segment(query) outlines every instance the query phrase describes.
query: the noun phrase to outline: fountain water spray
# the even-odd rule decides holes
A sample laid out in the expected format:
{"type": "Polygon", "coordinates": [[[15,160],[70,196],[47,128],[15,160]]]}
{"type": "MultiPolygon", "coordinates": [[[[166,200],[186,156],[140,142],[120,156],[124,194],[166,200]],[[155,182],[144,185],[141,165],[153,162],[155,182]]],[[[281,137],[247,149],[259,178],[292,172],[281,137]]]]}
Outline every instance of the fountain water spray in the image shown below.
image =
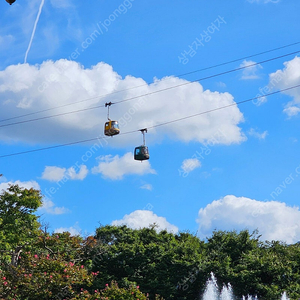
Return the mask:
{"type": "Polygon", "coordinates": [[[226,286],[224,285],[221,292],[220,299],[221,300],[232,300],[233,298],[233,293],[232,288],[229,282],[228,286],[226,286]]]}
{"type": "Polygon", "coordinates": [[[285,291],[282,296],[281,300],[290,300],[287,295],[285,291]]]}
{"type": "Polygon", "coordinates": [[[203,300],[207,300],[218,299],[219,291],[218,292],[218,287],[216,279],[213,273],[211,273],[211,279],[210,279],[206,282],[206,286],[205,291],[203,296],[203,300]]]}
{"type": "MultiPolygon", "coordinates": [[[[216,278],[213,273],[211,273],[211,277],[206,283],[206,287],[203,295],[202,300],[232,300],[236,299],[233,294],[232,288],[229,282],[228,286],[224,285],[221,291],[220,290],[217,284],[217,282],[216,278]]],[[[248,295],[247,297],[243,296],[241,300],[259,300],[256,296],[252,296],[248,295]]],[[[280,300],[290,300],[287,295],[285,291],[282,295],[280,300]]]]}
{"type": "Polygon", "coordinates": [[[245,300],[258,300],[257,296],[253,297],[249,295],[248,294],[247,299],[244,295],[242,299],[245,300]]]}
{"type": "Polygon", "coordinates": [[[210,279],[207,281],[205,291],[203,295],[203,300],[233,300],[233,295],[232,288],[230,284],[228,286],[224,285],[220,293],[218,288],[217,281],[213,273],[211,273],[211,279],[210,279]]]}

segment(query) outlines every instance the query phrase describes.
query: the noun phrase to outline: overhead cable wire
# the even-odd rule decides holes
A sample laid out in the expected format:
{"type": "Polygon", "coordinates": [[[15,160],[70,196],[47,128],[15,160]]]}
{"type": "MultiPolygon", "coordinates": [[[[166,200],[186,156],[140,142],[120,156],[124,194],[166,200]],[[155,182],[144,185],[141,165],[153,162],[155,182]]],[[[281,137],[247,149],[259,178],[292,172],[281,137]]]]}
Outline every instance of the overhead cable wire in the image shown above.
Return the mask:
{"type": "Polygon", "coordinates": [[[269,59],[263,61],[240,67],[230,70],[208,76],[198,79],[180,84],[170,87],[155,91],[142,95],[133,97],[131,98],[118,101],[117,100],[114,104],[122,103],[128,101],[138,98],[142,97],[147,96],[161,92],[184,86],[201,81],[209,79],[216,77],[234,72],[248,68],[255,66],[272,61],[278,59],[291,55],[298,53],[299,53],[299,50],[294,52],[269,59]]]}
{"type": "MultiPolygon", "coordinates": [[[[147,83],[141,85],[109,93],[78,101],[62,105],[34,112],[21,115],[4,119],[0,120],[0,122],[2,122],[20,118],[37,114],[69,106],[97,99],[102,98],[119,93],[131,90],[149,85],[152,83],[147,83]]],[[[221,63],[211,66],[199,69],[185,73],[177,75],[170,75],[168,76],[181,77],[199,72],[215,68],[239,61],[255,57],[261,55],[279,50],[300,44],[300,42],[297,42],[282,46],[261,52],[236,59],[222,63],[221,63]]]]}
{"type": "MultiPolygon", "coordinates": [[[[108,96],[109,95],[114,94],[112,93],[104,95],[101,96],[97,96],[92,98],[90,98],[76,102],[70,103],[63,105],[55,107],[45,109],[34,112],[21,115],[4,119],[0,120],[0,122],[3,122],[11,120],[16,119],[33,115],[49,111],[56,109],[61,108],[72,105],[76,104],[90,100],[92,100],[108,96]]],[[[121,92],[120,90],[119,92],[121,92]]],[[[104,108],[104,105],[103,106],[104,108]]]]}
{"type": "Polygon", "coordinates": [[[32,122],[47,119],[62,116],[79,112],[81,112],[97,108],[105,107],[104,105],[101,105],[93,107],[77,110],[63,113],[61,113],[54,115],[46,116],[33,119],[21,121],[16,122],[2,125],[0,125],[0,129],[1,127],[5,127],[15,125],[32,122]]]}
{"type": "MultiPolygon", "coordinates": [[[[148,130],[151,129],[158,127],[163,126],[195,117],[198,116],[206,114],[223,109],[224,109],[241,104],[242,104],[261,98],[269,96],[283,92],[300,87],[300,83],[299,85],[294,86],[276,91],[271,93],[266,94],[245,100],[244,100],[223,106],[195,114],[184,117],[169,121],[161,123],[148,127],[147,128],[148,130]]],[[[31,153],[36,152],[43,151],[51,149],[59,148],[72,145],[81,144],[102,139],[107,138],[105,137],[97,137],[95,138],[94,138],[83,140],[62,144],[35,149],[19,152],[4,155],[0,155],[0,158],[2,158],[14,156],[31,153]]],[[[141,131],[141,129],[137,129],[139,130],[134,130],[126,132],[121,133],[118,135],[124,135],[133,133],[141,131]]]]}
{"type": "Polygon", "coordinates": [[[170,124],[181,121],[198,116],[216,111],[234,106],[238,106],[237,105],[246,103],[257,99],[262,98],[290,90],[296,88],[300,87],[300,84],[298,85],[280,90],[266,94],[252,98],[245,100],[244,100],[237,102],[232,103],[225,106],[220,107],[209,110],[192,115],[173,120],[158,124],[148,127],[146,128],[150,129],[170,124]]]}
{"type": "Polygon", "coordinates": [[[232,60],[224,63],[220,63],[212,66],[203,68],[193,71],[188,72],[177,76],[178,77],[180,77],[192,74],[198,72],[222,66],[232,63],[251,58],[268,53],[276,51],[282,49],[300,44],[300,42],[297,42],[290,44],[272,49],[268,50],[258,53],[251,55],[246,56],[241,58],[232,60]]]}
{"type": "MultiPolygon", "coordinates": [[[[188,81],[180,84],[165,88],[155,91],[140,95],[129,98],[111,103],[112,104],[117,104],[148,96],[169,90],[188,85],[194,83],[209,79],[223,75],[238,71],[265,63],[279,59],[288,56],[298,53],[299,53],[299,49],[298,51],[293,52],[262,61],[245,66],[240,67],[230,70],[197,79],[192,81],[188,81]]],[[[27,123],[42,120],[60,116],[86,111],[98,108],[105,107],[105,105],[98,105],[93,107],[62,113],[61,113],[54,115],[46,116],[33,119],[15,122],[2,125],[0,125],[0,128],[15,125],[27,123]]]]}

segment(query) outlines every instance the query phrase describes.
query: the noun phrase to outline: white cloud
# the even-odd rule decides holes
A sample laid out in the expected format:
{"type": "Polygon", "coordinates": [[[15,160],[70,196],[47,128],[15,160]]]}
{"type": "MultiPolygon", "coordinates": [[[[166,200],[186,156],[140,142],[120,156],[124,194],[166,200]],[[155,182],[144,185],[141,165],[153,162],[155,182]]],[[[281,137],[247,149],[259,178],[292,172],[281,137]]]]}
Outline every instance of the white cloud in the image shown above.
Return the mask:
{"type": "Polygon", "coordinates": [[[46,179],[45,180],[57,182],[64,179],[65,180],[82,180],[86,177],[88,173],[88,168],[84,165],[80,165],[79,168],[78,172],[76,174],[76,168],[73,166],[67,169],[54,166],[46,166],[45,169],[42,174],[42,179],[46,179]]]}
{"type": "Polygon", "coordinates": [[[105,178],[116,180],[121,180],[126,175],[134,174],[137,175],[152,174],[156,174],[155,170],[152,169],[149,161],[144,161],[142,162],[134,160],[133,154],[129,152],[124,155],[125,156],[120,157],[117,155],[113,157],[110,155],[105,156],[101,156],[97,158],[99,162],[98,166],[97,166],[92,169],[92,173],[96,174],[100,173],[105,178]]]}
{"type": "Polygon", "coordinates": [[[265,139],[268,134],[268,131],[265,131],[261,133],[257,132],[254,128],[251,128],[248,132],[249,135],[261,140],[261,139],[265,139]]]}
{"type": "Polygon", "coordinates": [[[201,162],[196,158],[191,158],[193,159],[185,159],[182,163],[181,168],[185,174],[187,174],[194,170],[195,169],[200,167],[201,166],[201,162]]]}
{"type": "Polygon", "coordinates": [[[143,185],[139,188],[144,189],[151,191],[152,191],[153,188],[151,184],[145,184],[143,185]]]}
{"type": "Polygon", "coordinates": [[[199,223],[199,234],[201,238],[208,237],[212,235],[213,230],[225,230],[229,231],[234,230],[240,231],[241,230],[247,229],[251,231],[258,229],[264,240],[279,240],[288,243],[297,243],[300,239],[300,212],[298,207],[292,207],[288,206],[284,203],[273,201],[264,202],[242,197],[237,197],[232,195],[228,195],[221,199],[214,201],[206,206],[206,207],[199,210],[197,222],[199,223]]]}
{"type": "MultiPolygon", "coordinates": [[[[113,70],[111,66],[102,62],[87,70],[76,62],[62,59],[57,61],[47,61],[39,65],[19,64],[10,66],[0,72],[0,98],[7,100],[0,103],[0,119],[5,119],[7,115],[14,116],[30,113],[59,106],[70,105],[32,116],[32,118],[101,106],[110,101],[115,102],[145,94],[153,93],[151,95],[122,103],[122,105],[112,105],[110,112],[111,118],[119,121],[121,132],[132,131],[170,121],[235,103],[231,94],[204,90],[201,84],[196,82],[190,84],[187,80],[174,77],[167,77],[160,80],[156,79],[152,84],[147,84],[143,79],[130,76],[123,78],[113,70]],[[90,99],[76,104],[75,101],[90,99]],[[178,85],[183,85],[173,89],[168,88],[178,85]],[[167,89],[163,92],[155,93],[163,89],[167,89]],[[142,85],[142,87],[133,89],[131,88],[142,85]]],[[[5,141],[21,141],[29,143],[63,143],[94,138],[103,135],[103,127],[107,117],[107,109],[102,107],[73,114],[68,114],[61,117],[50,118],[40,121],[5,127],[1,127],[0,140],[5,141]]],[[[210,141],[215,133],[221,128],[224,134],[216,138],[216,144],[225,144],[240,143],[245,140],[245,136],[238,125],[243,121],[243,115],[236,105],[230,107],[149,130],[147,137],[147,142],[158,141],[166,137],[182,141],[197,141],[201,143],[210,141]]],[[[122,146],[141,144],[141,135],[137,133],[116,136],[106,141],[112,146],[122,146]]],[[[30,52],[34,52],[33,46],[30,52]]]]}
{"type": "Polygon", "coordinates": [[[248,61],[244,60],[241,64],[240,67],[248,67],[244,69],[243,68],[242,75],[241,79],[246,80],[251,80],[260,78],[258,74],[257,74],[260,68],[261,70],[262,66],[258,64],[259,65],[254,65],[256,62],[250,60],[248,61]],[[252,65],[254,66],[251,66],[252,65]]]}
{"type": "Polygon", "coordinates": [[[40,190],[40,188],[39,184],[35,181],[27,181],[23,182],[18,180],[13,182],[14,181],[4,182],[0,183],[0,191],[5,190],[11,185],[19,185],[21,187],[28,189],[32,188],[35,189],[40,190]]]}
{"type": "Polygon", "coordinates": [[[81,229],[78,225],[78,222],[75,222],[77,223],[73,226],[66,228],[68,227],[61,227],[54,230],[55,233],[59,233],[68,232],[73,236],[81,235],[82,230],[81,229]]]}
{"type": "Polygon", "coordinates": [[[68,213],[70,212],[69,209],[68,209],[64,207],[55,207],[55,205],[52,201],[47,198],[44,198],[42,207],[39,208],[39,212],[44,213],[50,214],[57,215],[68,213]]]}
{"type": "Polygon", "coordinates": [[[174,225],[170,224],[164,217],[160,217],[155,214],[151,211],[147,210],[137,210],[128,215],[126,215],[120,220],[116,220],[112,222],[112,225],[118,226],[125,225],[133,229],[137,229],[146,227],[146,229],[150,225],[155,223],[158,227],[157,226],[157,231],[166,230],[169,232],[177,233],[178,232],[178,228],[174,225]]]}
{"type": "Polygon", "coordinates": [[[65,176],[68,178],[70,178],[72,180],[82,180],[87,176],[88,172],[88,170],[86,166],[85,165],[81,165],[77,174],[76,171],[74,167],[69,168],[67,171],[65,176]]]}
{"type": "Polygon", "coordinates": [[[45,169],[42,174],[42,179],[43,179],[56,182],[62,180],[64,176],[66,171],[66,168],[62,168],[54,166],[46,166],[45,169]]]}
{"type": "Polygon", "coordinates": [[[291,117],[297,115],[300,111],[300,107],[294,106],[288,106],[282,111],[288,115],[288,117],[291,117]]]}
{"type": "MultiPolygon", "coordinates": [[[[274,88],[280,89],[284,89],[292,87],[300,84],[300,75],[299,71],[300,67],[300,57],[296,56],[295,58],[290,61],[284,63],[284,69],[271,73],[269,77],[270,81],[269,85],[274,88]]],[[[293,100],[287,103],[284,109],[284,113],[286,113],[290,117],[297,115],[300,111],[300,87],[283,92],[283,93],[293,98],[293,100]]]]}

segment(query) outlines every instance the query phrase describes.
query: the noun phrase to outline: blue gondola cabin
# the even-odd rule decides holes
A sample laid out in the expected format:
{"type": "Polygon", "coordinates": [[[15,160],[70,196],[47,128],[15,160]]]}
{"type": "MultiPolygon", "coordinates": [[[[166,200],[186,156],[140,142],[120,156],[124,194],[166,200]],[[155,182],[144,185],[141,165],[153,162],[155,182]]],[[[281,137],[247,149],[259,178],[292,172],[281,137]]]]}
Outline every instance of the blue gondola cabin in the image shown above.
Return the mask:
{"type": "Polygon", "coordinates": [[[134,159],[137,160],[141,161],[146,160],[150,159],[149,158],[149,154],[148,147],[143,145],[142,146],[136,147],[134,153],[134,159]]]}

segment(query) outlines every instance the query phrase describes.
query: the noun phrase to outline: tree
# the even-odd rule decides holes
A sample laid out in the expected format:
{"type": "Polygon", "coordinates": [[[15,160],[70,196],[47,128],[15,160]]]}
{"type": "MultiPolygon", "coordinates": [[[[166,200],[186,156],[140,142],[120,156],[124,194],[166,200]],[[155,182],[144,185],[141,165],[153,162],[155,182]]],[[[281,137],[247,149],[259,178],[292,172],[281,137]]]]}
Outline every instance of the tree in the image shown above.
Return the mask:
{"type": "Polygon", "coordinates": [[[244,291],[246,286],[248,292],[257,295],[261,299],[280,299],[283,293],[286,291],[291,299],[299,299],[300,291],[300,276],[299,272],[300,268],[299,260],[300,248],[296,245],[287,245],[278,241],[264,242],[259,248],[246,254],[236,269],[236,273],[237,275],[234,283],[236,292],[240,294],[244,291]]]}
{"type": "Polygon", "coordinates": [[[42,203],[42,197],[39,190],[31,189],[27,189],[21,188],[17,185],[11,185],[8,190],[3,192],[0,196],[0,250],[2,253],[7,255],[1,255],[15,267],[18,259],[18,258],[24,247],[29,246],[39,233],[39,229],[40,225],[38,221],[38,217],[34,214],[41,205],[42,203]]]}
{"type": "Polygon", "coordinates": [[[72,236],[69,232],[49,234],[45,229],[39,231],[39,235],[32,240],[30,251],[23,251],[18,258],[18,262],[16,266],[2,264],[0,267],[0,299],[30,299],[34,300],[45,299],[74,299],[79,295],[92,297],[88,299],[97,299],[85,289],[92,284],[92,282],[98,273],[90,273],[82,264],[86,246],[89,245],[89,239],[85,240],[79,236],[72,236]]]}
{"type": "Polygon", "coordinates": [[[204,250],[204,242],[202,242],[196,237],[188,233],[173,234],[166,231],[157,232],[154,226],[137,230],[131,229],[125,226],[120,227],[112,226],[104,226],[96,229],[96,237],[97,243],[89,254],[92,261],[92,271],[99,272],[99,276],[95,279],[93,288],[103,289],[106,283],[115,280],[119,283],[121,287],[127,287],[132,283],[138,283],[142,292],[150,294],[150,299],[154,299],[156,293],[167,299],[193,299],[198,295],[200,286],[203,286],[203,278],[199,278],[198,274],[199,266],[204,250]]]}
{"type": "Polygon", "coordinates": [[[42,203],[42,199],[40,191],[32,189],[23,189],[16,185],[12,185],[0,195],[0,299],[58,299],[65,298],[79,293],[78,288],[83,288],[91,284],[93,277],[97,274],[89,274],[81,263],[83,251],[85,244],[81,237],[71,237],[70,233],[55,234],[51,235],[47,233],[47,230],[41,230],[37,215],[35,213],[42,203]]]}
{"type": "Polygon", "coordinates": [[[287,245],[278,241],[264,242],[260,241],[256,231],[251,234],[246,230],[238,233],[234,231],[229,232],[223,231],[214,232],[213,236],[208,239],[207,248],[207,268],[214,272],[220,285],[231,283],[236,296],[241,297],[248,294],[258,296],[259,299],[278,300],[285,291],[293,299],[299,299],[300,293],[300,245],[287,245]]]}
{"type": "Polygon", "coordinates": [[[53,299],[71,299],[78,294],[81,288],[83,289],[85,286],[90,285],[93,279],[93,274],[89,275],[83,265],[65,261],[63,255],[57,255],[56,257],[44,254],[37,254],[29,252],[23,252],[16,267],[12,266],[11,269],[3,270],[0,275],[0,299],[8,300],[13,299],[39,300],[42,299],[48,300],[53,299]]]}
{"type": "Polygon", "coordinates": [[[99,296],[103,296],[103,299],[118,300],[135,300],[137,299],[142,300],[146,300],[148,299],[146,295],[142,293],[139,289],[139,286],[133,285],[131,285],[127,288],[120,288],[117,283],[113,281],[110,285],[106,284],[106,286],[103,290],[99,291],[99,296]]]}

